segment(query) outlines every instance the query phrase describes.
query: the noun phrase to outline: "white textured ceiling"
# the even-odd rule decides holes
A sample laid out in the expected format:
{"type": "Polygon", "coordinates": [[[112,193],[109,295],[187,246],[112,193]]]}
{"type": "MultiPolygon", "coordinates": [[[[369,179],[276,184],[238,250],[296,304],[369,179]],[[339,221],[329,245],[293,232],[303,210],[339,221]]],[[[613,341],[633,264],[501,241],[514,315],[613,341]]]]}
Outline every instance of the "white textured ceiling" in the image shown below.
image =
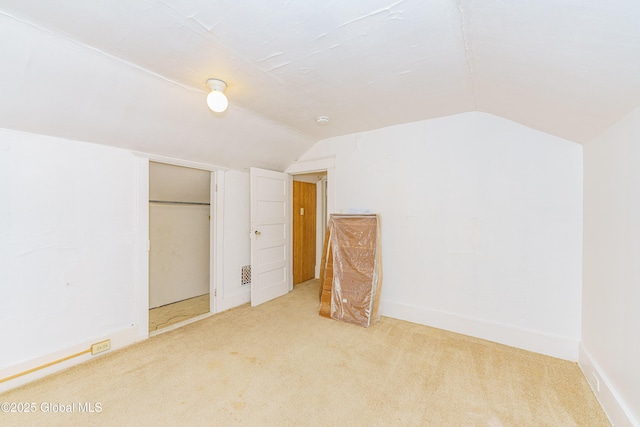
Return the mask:
{"type": "Polygon", "coordinates": [[[7,94],[0,99],[0,126],[119,146],[233,167],[259,166],[283,169],[318,139],[473,110],[491,113],[576,142],[586,142],[640,103],[640,2],[636,0],[341,0],[337,1],[229,0],[112,0],[80,1],[0,0],[0,49],[5,62],[0,69],[0,89],[7,94]],[[227,81],[231,110],[219,117],[205,110],[206,78],[220,78],[227,81]],[[329,126],[319,127],[313,119],[320,114],[332,117],[329,126]]]}

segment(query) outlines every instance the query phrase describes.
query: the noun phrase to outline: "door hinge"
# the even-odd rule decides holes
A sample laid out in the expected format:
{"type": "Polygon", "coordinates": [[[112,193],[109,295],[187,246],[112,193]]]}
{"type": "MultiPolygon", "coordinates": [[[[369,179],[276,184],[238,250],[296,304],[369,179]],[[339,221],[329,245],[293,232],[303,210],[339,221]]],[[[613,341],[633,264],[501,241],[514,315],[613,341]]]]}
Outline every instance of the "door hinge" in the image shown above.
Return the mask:
{"type": "Polygon", "coordinates": [[[217,297],[217,289],[215,289],[214,292],[214,297],[217,297]]]}

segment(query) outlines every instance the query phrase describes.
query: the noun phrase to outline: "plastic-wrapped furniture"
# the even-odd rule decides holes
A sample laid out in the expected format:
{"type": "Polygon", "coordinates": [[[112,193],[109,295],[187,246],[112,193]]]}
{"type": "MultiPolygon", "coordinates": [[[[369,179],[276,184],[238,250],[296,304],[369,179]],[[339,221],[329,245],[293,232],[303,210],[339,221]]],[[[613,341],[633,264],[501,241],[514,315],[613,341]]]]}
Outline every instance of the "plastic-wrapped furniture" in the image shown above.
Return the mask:
{"type": "Polygon", "coordinates": [[[379,306],[382,277],[380,226],[379,216],[375,214],[363,215],[331,214],[325,238],[320,276],[321,286],[321,296],[320,315],[326,317],[367,327],[379,318],[379,306]]]}

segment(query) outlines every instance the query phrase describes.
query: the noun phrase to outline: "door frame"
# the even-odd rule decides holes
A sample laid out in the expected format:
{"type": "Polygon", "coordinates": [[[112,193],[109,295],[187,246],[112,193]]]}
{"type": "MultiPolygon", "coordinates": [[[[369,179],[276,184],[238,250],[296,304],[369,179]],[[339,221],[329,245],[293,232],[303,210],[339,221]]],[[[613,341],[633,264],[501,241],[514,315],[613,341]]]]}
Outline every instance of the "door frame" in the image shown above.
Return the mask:
{"type": "MultiPolygon", "coordinates": [[[[292,273],[294,279],[293,285],[299,284],[304,282],[304,280],[296,284],[296,266],[301,267],[300,263],[296,264],[296,244],[300,245],[304,238],[296,232],[295,224],[297,220],[299,225],[304,224],[308,224],[308,213],[305,207],[304,217],[300,217],[300,214],[296,208],[302,204],[307,205],[301,202],[301,195],[307,192],[300,185],[309,185],[313,190],[314,196],[312,205],[313,217],[313,224],[314,232],[312,237],[313,241],[313,261],[314,265],[312,278],[318,278],[318,259],[317,255],[318,245],[318,239],[322,225],[322,216],[325,202],[322,199],[322,182],[326,182],[326,173],[320,172],[323,176],[320,180],[313,182],[295,179],[296,177],[309,175],[290,175],[292,178],[292,199],[294,203],[292,203],[292,223],[295,225],[292,228],[292,238],[293,242],[292,249],[292,259],[294,267],[292,273]],[[295,204],[296,198],[298,199],[298,205],[295,204]]],[[[307,255],[303,255],[302,258],[306,259],[307,255]]],[[[308,237],[306,233],[303,237],[308,237]]],[[[306,264],[299,259],[302,264],[306,264]]]]}
{"type": "MultiPolygon", "coordinates": [[[[285,174],[294,175],[312,173],[319,173],[326,172],[326,216],[325,221],[328,221],[330,213],[336,213],[335,208],[336,204],[335,199],[335,190],[336,186],[335,171],[335,157],[322,158],[304,161],[298,161],[285,170],[285,174]]],[[[320,265],[319,257],[321,257],[322,247],[318,252],[318,245],[322,245],[324,238],[323,234],[320,239],[316,238],[317,242],[316,259],[317,271],[320,265]]],[[[293,238],[291,234],[289,243],[289,247],[293,249],[293,238]]],[[[290,258],[290,271],[293,272],[293,260],[290,258]]],[[[293,217],[290,220],[290,227],[293,228],[293,217]]],[[[291,202],[293,204],[293,194],[290,194],[291,202]]],[[[326,227],[326,223],[323,225],[326,227]]]]}
{"type": "Polygon", "coordinates": [[[219,285],[223,283],[223,259],[222,254],[223,236],[224,182],[224,168],[206,164],[144,153],[134,153],[137,157],[137,193],[136,202],[138,234],[136,243],[136,266],[137,288],[135,294],[134,308],[138,339],[145,339],[149,337],[149,253],[150,249],[149,230],[149,162],[157,162],[207,171],[211,172],[210,193],[210,257],[209,264],[210,272],[209,276],[210,310],[208,314],[194,318],[194,321],[218,312],[217,290],[219,285]]]}

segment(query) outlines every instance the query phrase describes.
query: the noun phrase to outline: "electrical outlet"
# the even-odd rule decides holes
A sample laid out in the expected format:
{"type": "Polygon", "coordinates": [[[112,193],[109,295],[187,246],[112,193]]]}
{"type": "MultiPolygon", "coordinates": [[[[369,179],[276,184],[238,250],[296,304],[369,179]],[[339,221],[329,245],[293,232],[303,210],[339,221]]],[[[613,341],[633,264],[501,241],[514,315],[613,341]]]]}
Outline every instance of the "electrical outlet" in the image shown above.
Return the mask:
{"type": "Polygon", "coordinates": [[[598,377],[595,372],[592,372],[593,378],[594,376],[595,383],[595,387],[597,392],[600,392],[600,382],[598,377]]]}
{"type": "Polygon", "coordinates": [[[94,343],[91,347],[91,354],[93,355],[109,350],[111,346],[110,339],[108,339],[95,344],[94,343]]]}

